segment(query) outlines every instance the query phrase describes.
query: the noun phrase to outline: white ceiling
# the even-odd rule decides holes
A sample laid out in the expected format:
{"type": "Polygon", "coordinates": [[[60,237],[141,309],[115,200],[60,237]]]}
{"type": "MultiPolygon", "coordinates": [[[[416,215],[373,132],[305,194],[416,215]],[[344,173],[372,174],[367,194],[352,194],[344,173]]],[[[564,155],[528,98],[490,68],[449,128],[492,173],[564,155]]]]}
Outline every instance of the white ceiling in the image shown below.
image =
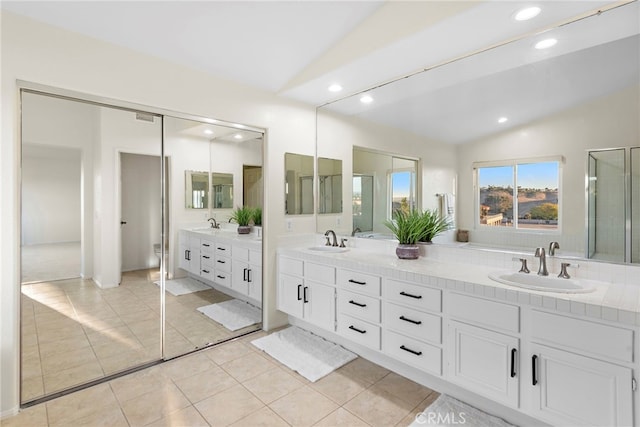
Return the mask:
{"type": "MultiPolygon", "coordinates": [[[[407,74],[437,65],[526,34],[534,34],[584,14],[622,2],[592,0],[572,1],[553,0],[459,1],[303,1],[1,1],[2,9],[190,67],[221,77],[305,102],[316,106],[364,90],[407,74]],[[512,18],[523,6],[540,5],[543,13],[530,21],[518,22],[512,18]],[[327,87],[332,83],[340,83],[345,89],[339,94],[329,93],[327,87]]],[[[372,121],[387,117],[387,124],[404,127],[423,135],[425,130],[408,123],[411,111],[424,108],[424,101],[415,100],[405,110],[396,104],[393,122],[383,108],[369,117],[372,121]]],[[[465,67],[467,81],[504,71],[487,66],[487,61],[470,61],[465,67]]],[[[537,59],[520,55],[505,68],[514,69],[537,59]]],[[[443,141],[460,142],[460,137],[448,136],[442,129],[434,134],[443,141]]],[[[631,25],[637,35],[639,24],[636,15],[631,25]]]]}

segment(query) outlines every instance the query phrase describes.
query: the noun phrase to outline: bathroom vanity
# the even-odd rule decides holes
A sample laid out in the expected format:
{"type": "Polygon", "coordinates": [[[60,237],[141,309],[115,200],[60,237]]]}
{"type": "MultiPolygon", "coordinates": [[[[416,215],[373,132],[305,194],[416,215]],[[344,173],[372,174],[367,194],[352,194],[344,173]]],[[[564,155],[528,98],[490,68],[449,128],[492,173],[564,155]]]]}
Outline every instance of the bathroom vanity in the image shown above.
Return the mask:
{"type": "MultiPolygon", "coordinates": [[[[367,248],[353,248],[343,253],[315,251],[308,248],[281,248],[278,252],[278,308],[289,314],[291,323],[307,328],[373,361],[434,389],[451,394],[519,422],[518,414],[553,425],[587,425],[610,426],[634,425],[634,413],[639,406],[636,390],[640,288],[630,284],[590,281],[596,290],[589,293],[542,292],[509,286],[487,278],[497,270],[517,269],[511,254],[434,246],[427,256],[415,261],[399,260],[389,252],[367,248]],[[496,403],[512,410],[502,411],[496,403]]],[[[556,274],[560,259],[550,258],[550,270],[556,274]]],[[[584,268],[597,278],[597,267],[584,268]]],[[[617,266],[624,272],[638,267],[617,266]]]]}
{"type": "Polygon", "coordinates": [[[261,307],[262,295],[262,242],[253,235],[239,235],[234,231],[226,231],[214,229],[202,229],[198,230],[179,230],[179,266],[193,277],[224,293],[261,307]]]}

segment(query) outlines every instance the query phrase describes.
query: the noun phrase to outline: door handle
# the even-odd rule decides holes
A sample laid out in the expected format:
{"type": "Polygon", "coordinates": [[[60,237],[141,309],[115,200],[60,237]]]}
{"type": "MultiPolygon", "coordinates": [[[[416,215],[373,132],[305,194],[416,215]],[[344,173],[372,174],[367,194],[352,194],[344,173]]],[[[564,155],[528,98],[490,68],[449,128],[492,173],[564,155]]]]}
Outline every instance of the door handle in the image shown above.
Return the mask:
{"type": "Polygon", "coordinates": [[[124,225],[128,223],[125,221],[120,221],[120,224],[123,225],[124,225]]]}
{"type": "Polygon", "coordinates": [[[532,384],[533,386],[537,385],[538,381],[537,376],[537,361],[538,357],[537,355],[533,355],[532,358],[532,384]]]}
{"type": "Polygon", "coordinates": [[[514,378],[516,375],[515,362],[516,364],[516,357],[517,349],[513,348],[511,351],[511,370],[510,374],[511,378],[514,378]]]}
{"type": "Polygon", "coordinates": [[[307,303],[310,301],[307,298],[307,292],[308,288],[306,285],[303,290],[303,303],[307,303]]]}
{"type": "Polygon", "coordinates": [[[302,300],[301,291],[302,286],[303,285],[299,284],[297,286],[297,299],[298,301],[302,300]]]}
{"type": "Polygon", "coordinates": [[[422,323],[422,321],[418,321],[407,318],[404,316],[402,315],[398,318],[401,320],[417,325],[421,325],[422,323]]]}

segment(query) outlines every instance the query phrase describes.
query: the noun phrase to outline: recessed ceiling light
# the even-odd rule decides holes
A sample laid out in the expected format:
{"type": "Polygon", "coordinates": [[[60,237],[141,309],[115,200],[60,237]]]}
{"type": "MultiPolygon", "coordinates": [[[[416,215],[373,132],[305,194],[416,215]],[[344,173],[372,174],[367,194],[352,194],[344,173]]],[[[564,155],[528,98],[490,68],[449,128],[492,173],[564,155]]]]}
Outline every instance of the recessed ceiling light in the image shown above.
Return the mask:
{"type": "Polygon", "coordinates": [[[331,92],[339,92],[343,89],[341,85],[337,84],[333,84],[329,86],[328,89],[331,92]]]}
{"type": "Polygon", "coordinates": [[[243,138],[241,134],[235,134],[234,137],[237,140],[239,140],[243,138]]]}
{"type": "Polygon", "coordinates": [[[498,119],[498,123],[502,124],[503,123],[507,122],[508,120],[508,118],[506,117],[501,117],[498,119]]]}
{"type": "Polygon", "coordinates": [[[360,100],[361,102],[367,104],[373,102],[373,98],[372,97],[368,95],[365,95],[360,98],[360,100]]]}
{"type": "Polygon", "coordinates": [[[205,129],[204,132],[204,134],[211,135],[213,134],[213,131],[209,129],[205,129]]]}
{"type": "Polygon", "coordinates": [[[541,8],[536,6],[532,7],[529,7],[521,10],[517,12],[514,18],[515,20],[520,21],[525,21],[531,19],[535,17],[541,12],[541,8]]]}
{"type": "Polygon", "coordinates": [[[535,44],[535,48],[538,49],[544,49],[549,48],[557,44],[557,39],[551,38],[547,39],[545,39],[535,44]]]}

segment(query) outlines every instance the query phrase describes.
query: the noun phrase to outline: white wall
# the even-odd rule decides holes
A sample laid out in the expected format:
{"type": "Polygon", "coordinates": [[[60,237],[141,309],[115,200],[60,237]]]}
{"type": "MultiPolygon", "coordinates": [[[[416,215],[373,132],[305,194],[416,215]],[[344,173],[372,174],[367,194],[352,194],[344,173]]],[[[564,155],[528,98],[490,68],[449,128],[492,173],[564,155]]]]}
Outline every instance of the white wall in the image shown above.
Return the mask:
{"type": "MultiPolygon", "coordinates": [[[[68,242],[80,242],[81,238],[81,178],[80,152],[54,156],[22,155],[22,245],[31,245],[68,242]]],[[[66,149],[61,151],[66,152],[71,151],[66,149]]]]}
{"type": "Polygon", "coordinates": [[[561,250],[584,254],[585,214],[585,191],[586,153],[589,149],[638,145],[640,134],[639,87],[635,86],[607,97],[596,100],[507,132],[457,147],[459,183],[458,212],[458,227],[470,230],[470,241],[505,246],[517,246],[526,247],[547,246],[551,240],[560,241],[561,250]],[[475,218],[472,162],[528,158],[563,155],[566,162],[562,165],[561,188],[561,231],[554,234],[542,233],[519,233],[502,229],[474,229],[475,218]]]}
{"type": "MultiPolygon", "coordinates": [[[[264,172],[266,185],[264,215],[264,297],[265,328],[270,329],[287,321],[275,308],[275,237],[285,232],[284,201],[282,186],[284,179],[284,153],[294,147],[296,152],[313,155],[315,148],[315,109],[300,103],[285,100],[269,93],[260,91],[155,58],[49,26],[3,11],[1,18],[2,86],[2,142],[0,146],[0,161],[2,176],[0,195],[3,204],[0,213],[0,256],[2,273],[0,287],[0,311],[2,315],[0,334],[0,415],[10,414],[18,408],[19,348],[19,186],[18,182],[19,148],[19,103],[17,79],[191,114],[247,124],[267,129],[264,172]]],[[[288,219],[294,232],[315,232],[315,216],[288,219]]]]}

